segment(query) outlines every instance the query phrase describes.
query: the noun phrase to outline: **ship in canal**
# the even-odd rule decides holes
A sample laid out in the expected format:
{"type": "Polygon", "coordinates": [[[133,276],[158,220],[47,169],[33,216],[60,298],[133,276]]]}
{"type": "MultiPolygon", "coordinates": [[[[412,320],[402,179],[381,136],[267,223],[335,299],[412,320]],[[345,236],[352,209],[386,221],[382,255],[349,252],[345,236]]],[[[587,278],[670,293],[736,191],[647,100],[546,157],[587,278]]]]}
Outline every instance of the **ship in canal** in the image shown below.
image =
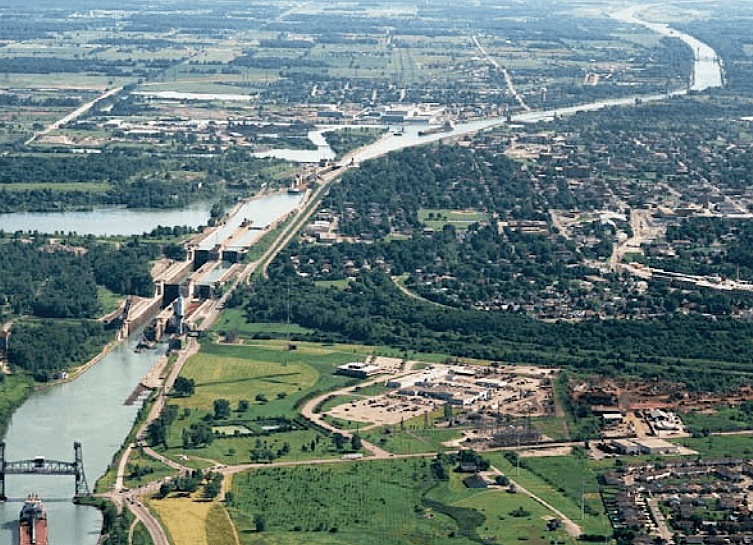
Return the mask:
{"type": "Polygon", "coordinates": [[[47,522],[47,514],[45,506],[37,495],[32,494],[27,497],[20,514],[19,529],[19,545],[48,545],[47,522]]]}

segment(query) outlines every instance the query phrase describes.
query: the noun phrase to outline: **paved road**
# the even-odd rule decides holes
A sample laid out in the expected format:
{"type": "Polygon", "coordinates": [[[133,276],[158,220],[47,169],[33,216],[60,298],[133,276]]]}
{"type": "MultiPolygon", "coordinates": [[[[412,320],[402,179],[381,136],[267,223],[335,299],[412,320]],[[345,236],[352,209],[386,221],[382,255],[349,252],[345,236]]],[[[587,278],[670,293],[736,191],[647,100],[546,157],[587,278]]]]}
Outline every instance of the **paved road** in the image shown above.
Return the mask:
{"type": "Polygon", "coordinates": [[[40,132],[35,134],[24,143],[28,146],[38,137],[49,133],[59,128],[82,115],[94,106],[98,102],[111,96],[117,93],[123,89],[123,87],[119,87],[107,91],[93,100],[81,106],[68,115],[53,123],[40,132]]]}
{"type": "Polygon", "coordinates": [[[133,513],[137,520],[143,523],[150,535],[154,545],[170,545],[168,539],[164,530],[157,519],[151,514],[148,508],[141,503],[139,499],[132,496],[128,496],[125,503],[128,509],[133,513]]]}
{"type": "Polygon", "coordinates": [[[665,544],[671,545],[674,544],[673,534],[669,529],[659,507],[657,498],[650,498],[646,501],[658,530],[660,536],[665,544]]]}
{"type": "Polygon", "coordinates": [[[506,82],[507,87],[510,92],[515,98],[521,107],[526,111],[531,111],[531,108],[527,105],[522,97],[514,87],[511,77],[506,69],[498,64],[496,60],[494,60],[480,43],[475,34],[472,38],[475,44],[491,65],[495,67],[498,71],[502,72],[506,82]]]}

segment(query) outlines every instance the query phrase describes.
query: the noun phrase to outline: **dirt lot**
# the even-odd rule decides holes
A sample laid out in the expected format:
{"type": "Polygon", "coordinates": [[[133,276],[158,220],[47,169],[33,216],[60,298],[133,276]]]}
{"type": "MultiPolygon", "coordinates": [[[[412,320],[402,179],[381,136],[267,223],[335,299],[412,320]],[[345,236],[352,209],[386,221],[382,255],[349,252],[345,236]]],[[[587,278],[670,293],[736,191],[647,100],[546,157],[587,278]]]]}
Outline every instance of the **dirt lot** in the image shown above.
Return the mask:
{"type": "Polygon", "coordinates": [[[391,394],[372,397],[368,397],[337,406],[326,412],[327,415],[337,418],[360,422],[368,422],[374,424],[364,429],[378,426],[398,424],[402,420],[407,420],[434,410],[441,406],[438,401],[419,397],[394,396],[391,394]]]}

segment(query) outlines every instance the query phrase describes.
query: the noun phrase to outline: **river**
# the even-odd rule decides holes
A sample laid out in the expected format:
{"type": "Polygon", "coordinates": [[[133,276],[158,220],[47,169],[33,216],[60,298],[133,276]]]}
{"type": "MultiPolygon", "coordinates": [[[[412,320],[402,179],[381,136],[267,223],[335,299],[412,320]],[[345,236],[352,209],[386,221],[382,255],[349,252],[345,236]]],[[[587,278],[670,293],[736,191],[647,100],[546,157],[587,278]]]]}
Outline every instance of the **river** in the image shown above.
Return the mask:
{"type": "MultiPolygon", "coordinates": [[[[211,203],[196,203],[185,208],[176,210],[135,209],[121,208],[100,208],[89,211],[59,212],[31,212],[0,214],[0,228],[6,232],[27,231],[38,231],[42,233],[65,233],[74,232],[82,235],[91,234],[96,236],[139,235],[152,230],[158,226],[181,226],[185,225],[196,228],[206,225],[210,215],[211,203]]],[[[293,208],[300,200],[302,196],[278,193],[249,201],[244,207],[241,220],[246,217],[253,219],[255,226],[262,227],[293,208]]]]}
{"type": "Polygon", "coordinates": [[[194,203],[183,209],[170,210],[114,208],[99,208],[89,211],[57,212],[25,212],[0,214],[0,228],[6,232],[27,231],[38,231],[42,233],[65,233],[74,232],[81,235],[90,234],[97,236],[138,235],[151,231],[158,226],[188,226],[196,228],[207,224],[210,215],[211,203],[194,203]]]}

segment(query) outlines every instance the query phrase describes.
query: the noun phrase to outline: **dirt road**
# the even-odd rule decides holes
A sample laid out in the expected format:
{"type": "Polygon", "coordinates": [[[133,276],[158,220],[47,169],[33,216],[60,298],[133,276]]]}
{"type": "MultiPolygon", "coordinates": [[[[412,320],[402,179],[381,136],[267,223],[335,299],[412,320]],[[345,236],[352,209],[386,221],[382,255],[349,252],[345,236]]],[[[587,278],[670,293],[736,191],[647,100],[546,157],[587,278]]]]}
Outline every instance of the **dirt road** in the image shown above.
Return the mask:
{"type": "MultiPolygon", "coordinates": [[[[510,483],[515,486],[517,492],[522,493],[530,497],[543,506],[556,514],[562,521],[565,528],[569,535],[576,537],[580,536],[582,532],[581,528],[560,511],[553,506],[537,496],[533,493],[520,485],[508,477],[510,483]]],[[[503,475],[503,473],[493,466],[490,469],[494,474],[503,475]]]]}

